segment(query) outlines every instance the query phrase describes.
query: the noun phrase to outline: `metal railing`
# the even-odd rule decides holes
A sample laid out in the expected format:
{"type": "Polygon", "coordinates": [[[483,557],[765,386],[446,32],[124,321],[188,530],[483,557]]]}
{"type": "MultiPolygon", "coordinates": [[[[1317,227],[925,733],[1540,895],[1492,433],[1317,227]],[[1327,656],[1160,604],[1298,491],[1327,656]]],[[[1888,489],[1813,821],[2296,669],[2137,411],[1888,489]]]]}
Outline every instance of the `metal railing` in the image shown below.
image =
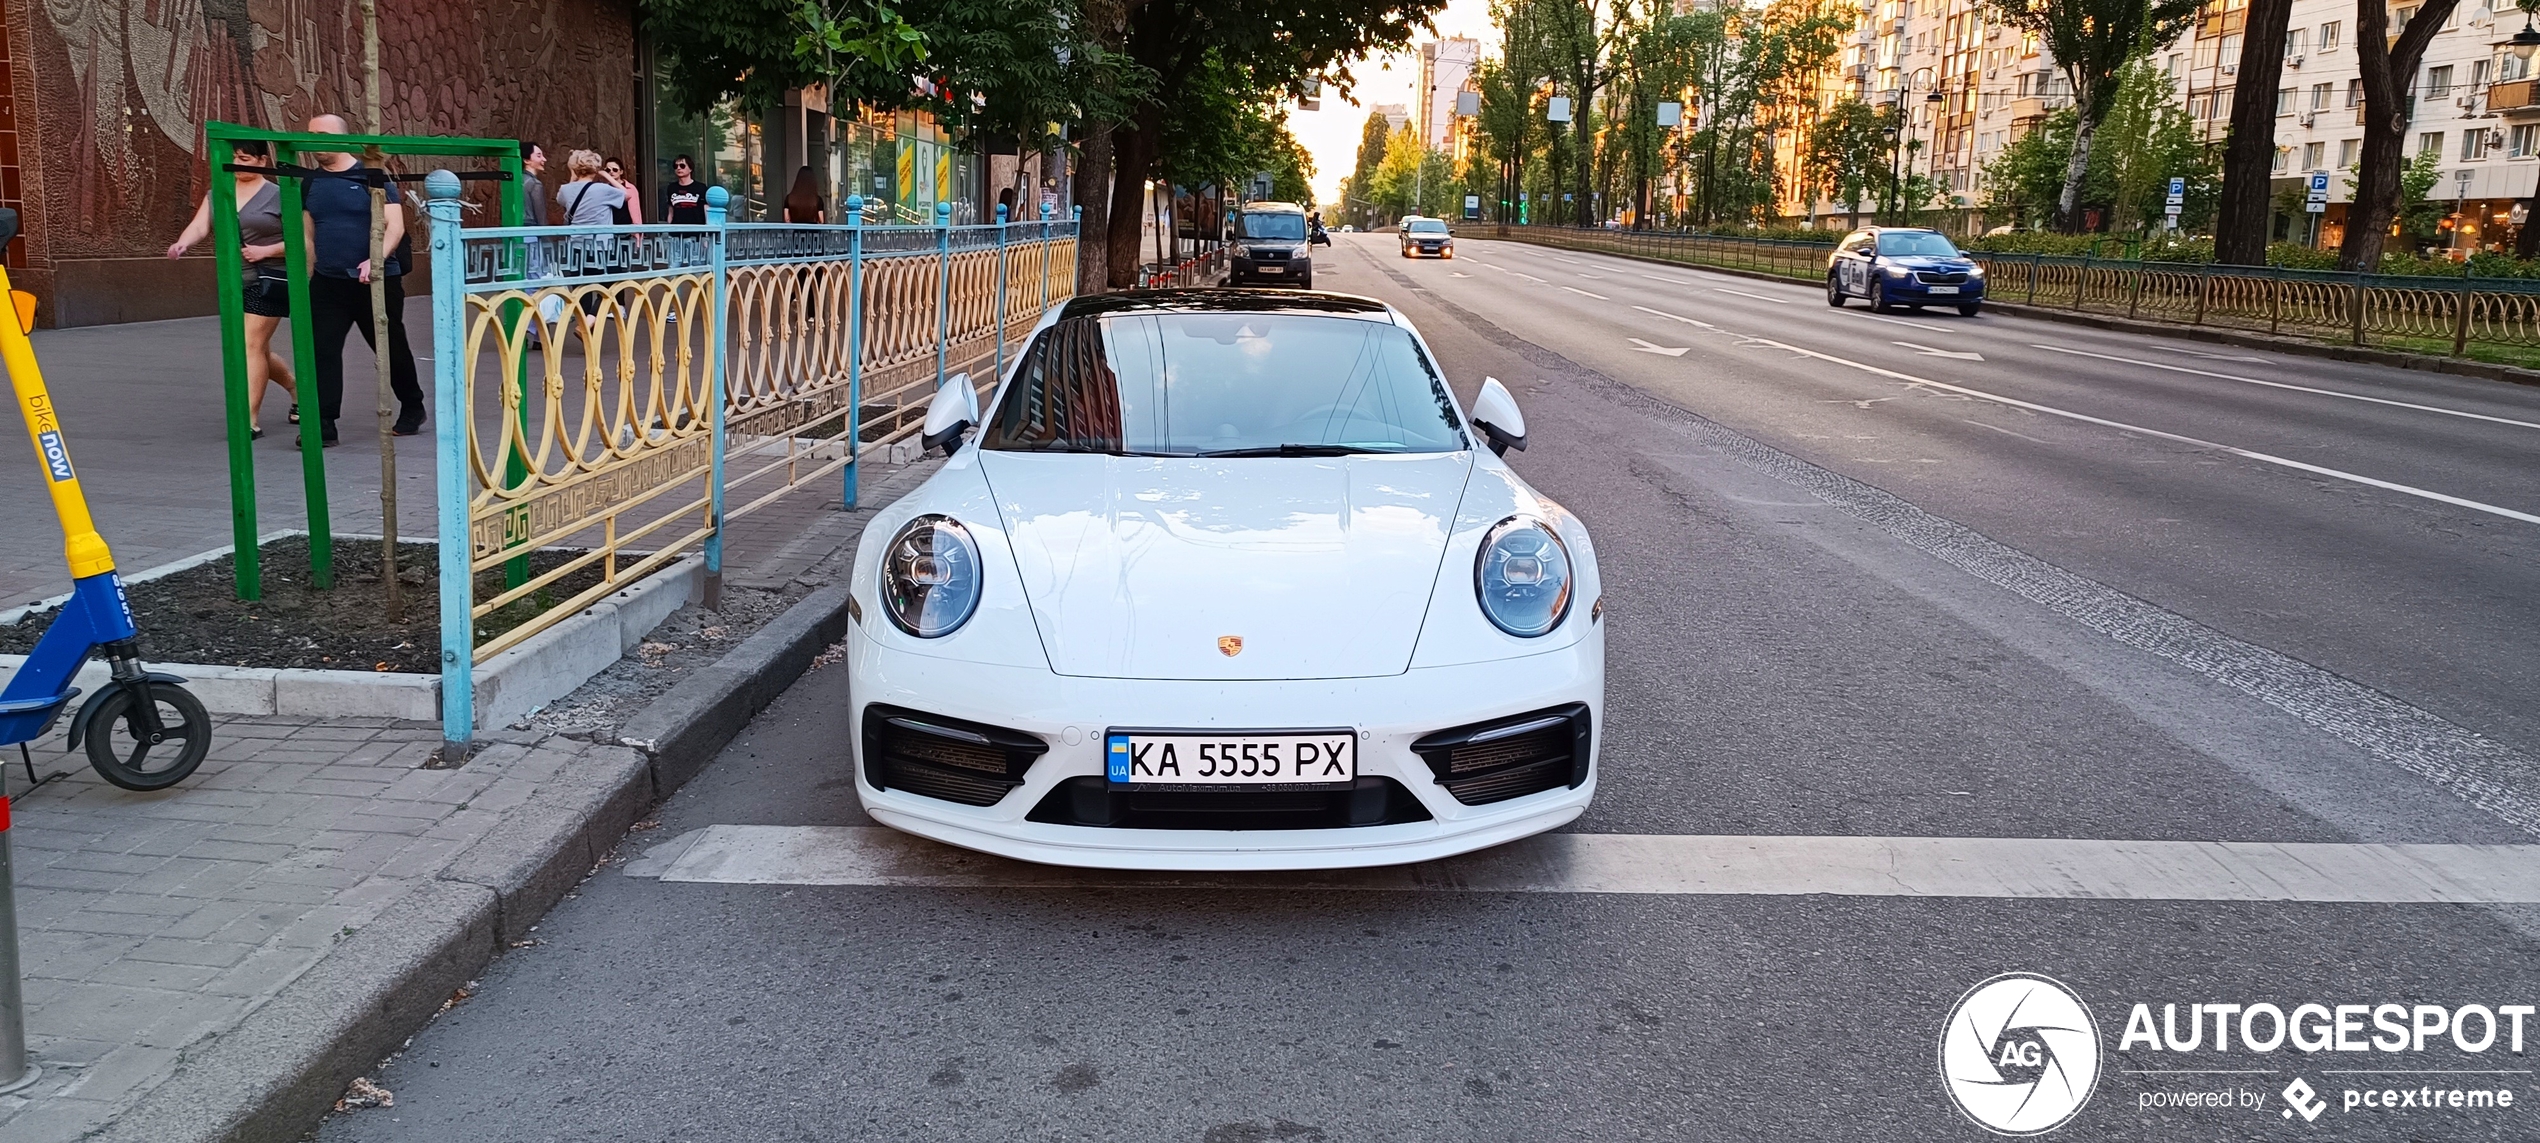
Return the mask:
{"type": "Polygon", "coordinates": [[[1220,280],[1227,269],[1230,253],[1229,244],[1218,243],[1187,258],[1171,263],[1150,263],[1140,266],[1137,278],[1137,287],[1143,289],[1173,288],[1211,285],[1220,280]]]}
{"type": "Polygon", "coordinates": [[[930,396],[953,372],[977,368],[984,391],[1002,374],[1012,343],[1051,305],[1073,294],[1077,224],[1071,219],[955,226],[940,208],[935,226],[864,226],[858,198],[839,225],[725,224],[723,191],[710,191],[707,226],[460,228],[457,180],[430,181],[444,738],[463,745],[473,732],[473,667],[691,551],[703,551],[710,589],[720,571],[723,527],[828,474],[841,472],[841,503],[854,505],[859,459],[919,431],[930,396]],[[500,611],[503,630],[480,639],[479,626],[500,611]],[[529,553],[556,548],[532,568],[529,553]]]}
{"type": "MultiPolygon", "coordinates": [[[[2540,346],[2540,279],[2474,277],[2465,267],[2459,276],[2365,274],[2193,263],[1970,251],[1967,255],[1985,268],[1989,300],[2208,326],[2292,334],[2454,356],[2479,348],[2526,349],[2540,346]]],[[[1543,227],[1506,227],[1504,236],[1538,244],[1822,280],[1835,243],[1646,231],[1615,231],[1543,227]]]]}

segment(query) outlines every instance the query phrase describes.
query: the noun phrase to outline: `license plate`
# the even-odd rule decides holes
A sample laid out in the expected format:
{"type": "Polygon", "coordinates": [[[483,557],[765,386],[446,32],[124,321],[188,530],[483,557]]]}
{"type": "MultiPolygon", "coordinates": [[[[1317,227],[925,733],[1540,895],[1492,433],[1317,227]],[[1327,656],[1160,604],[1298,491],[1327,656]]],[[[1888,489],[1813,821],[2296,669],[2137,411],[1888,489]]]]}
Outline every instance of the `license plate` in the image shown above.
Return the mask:
{"type": "Polygon", "coordinates": [[[1356,778],[1356,733],[1345,728],[1325,731],[1234,733],[1113,731],[1106,739],[1106,774],[1113,784],[1184,786],[1294,786],[1347,784],[1356,778]]]}
{"type": "Polygon", "coordinates": [[[1929,286],[1928,293],[1935,295],[1957,295],[1960,291],[1960,287],[1954,286],[1929,286]]]}
{"type": "Polygon", "coordinates": [[[1283,273],[1286,267],[1282,265],[1259,264],[1255,266],[1256,272],[1268,274],[1283,273]]]}

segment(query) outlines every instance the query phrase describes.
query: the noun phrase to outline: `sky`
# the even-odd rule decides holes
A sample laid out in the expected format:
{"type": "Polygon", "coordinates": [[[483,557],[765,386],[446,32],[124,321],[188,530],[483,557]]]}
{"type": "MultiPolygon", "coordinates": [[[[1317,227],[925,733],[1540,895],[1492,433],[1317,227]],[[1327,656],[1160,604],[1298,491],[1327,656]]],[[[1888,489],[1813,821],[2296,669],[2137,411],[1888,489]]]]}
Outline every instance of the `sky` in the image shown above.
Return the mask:
{"type": "MultiPolygon", "coordinates": [[[[1420,73],[1416,46],[1410,51],[1353,60],[1351,70],[1358,80],[1352,99],[1335,98],[1336,88],[1327,85],[1320,111],[1289,110],[1290,130],[1312,156],[1316,170],[1312,183],[1317,202],[1328,206],[1338,198],[1338,183],[1353,173],[1358,147],[1370,108],[1383,104],[1409,104],[1420,73]]],[[[1490,20],[1488,0],[1451,0],[1434,18],[1436,34],[1417,37],[1422,42],[1459,35],[1484,41],[1486,55],[1496,39],[1490,20]]]]}

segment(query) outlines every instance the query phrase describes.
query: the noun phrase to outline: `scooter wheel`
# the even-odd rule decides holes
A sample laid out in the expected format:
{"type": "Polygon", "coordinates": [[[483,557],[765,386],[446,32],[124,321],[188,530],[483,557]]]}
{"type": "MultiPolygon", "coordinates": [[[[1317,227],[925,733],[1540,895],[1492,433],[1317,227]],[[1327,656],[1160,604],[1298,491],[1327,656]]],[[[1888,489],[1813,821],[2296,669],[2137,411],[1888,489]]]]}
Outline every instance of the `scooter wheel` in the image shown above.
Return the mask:
{"type": "Polygon", "coordinates": [[[123,684],[101,699],[84,743],[92,766],[107,782],[125,789],[143,791],[165,789],[190,776],[205,758],[211,741],[212,722],[201,702],[180,686],[167,683],[123,684]],[[139,693],[145,688],[161,729],[155,736],[150,732],[139,693]]]}

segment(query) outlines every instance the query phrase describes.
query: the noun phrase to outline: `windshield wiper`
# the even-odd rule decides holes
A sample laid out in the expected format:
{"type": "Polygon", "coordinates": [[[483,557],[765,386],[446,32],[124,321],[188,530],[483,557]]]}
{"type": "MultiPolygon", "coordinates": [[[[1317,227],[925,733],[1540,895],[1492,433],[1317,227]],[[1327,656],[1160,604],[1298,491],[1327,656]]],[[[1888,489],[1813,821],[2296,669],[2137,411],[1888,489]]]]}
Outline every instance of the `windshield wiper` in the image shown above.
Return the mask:
{"type": "Polygon", "coordinates": [[[1346,445],[1289,443],[1272,446],[1200,451],[1190,455],[1207,458],[1228,457],[1327,457],[1378,453],[1384,451],[1346,445]]]}

